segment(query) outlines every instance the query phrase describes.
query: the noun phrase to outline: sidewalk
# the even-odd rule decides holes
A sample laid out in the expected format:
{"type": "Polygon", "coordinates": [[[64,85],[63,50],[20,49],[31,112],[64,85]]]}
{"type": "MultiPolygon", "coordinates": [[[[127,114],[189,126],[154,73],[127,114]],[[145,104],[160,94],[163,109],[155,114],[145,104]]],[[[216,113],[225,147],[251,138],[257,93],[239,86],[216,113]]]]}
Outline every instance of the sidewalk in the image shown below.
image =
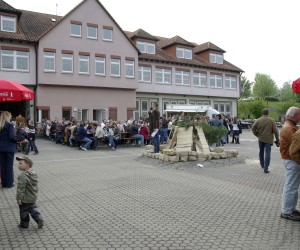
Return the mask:
{"type": "MultiPolygon", "coordinates": [[[[140,157],[143,149],[134,147],[121,147],[116,150],[82,151],[77,149],[55,144],[46,140],[36,140],[41,154],[35,156],[29,155],[34,162],[34,170],[38,173],[40,190],[37,204],[45,220],[45,227],[39,230],[32,220],[29,229],[18,229],[19,218],[18,207],[15,200],[16,189],[0,189],[0,249],[151,249],[300,249],[300,222],[288,221],[280,218],[281,195],[284,178],[284,172],[277,147],[272,147],[271,174],[264,174],[257,161],[258,155],[257,142],[248,140],[245,135],[240,145],[226,144],[223,148],[239,148],[240,157],[231,161],[203,162],[204,168],[197,167],[197,162],[180,163],[171,165],[157,160],[140,157]]],[[[19,174],[15,161],[15,178],[19,174]]]]}

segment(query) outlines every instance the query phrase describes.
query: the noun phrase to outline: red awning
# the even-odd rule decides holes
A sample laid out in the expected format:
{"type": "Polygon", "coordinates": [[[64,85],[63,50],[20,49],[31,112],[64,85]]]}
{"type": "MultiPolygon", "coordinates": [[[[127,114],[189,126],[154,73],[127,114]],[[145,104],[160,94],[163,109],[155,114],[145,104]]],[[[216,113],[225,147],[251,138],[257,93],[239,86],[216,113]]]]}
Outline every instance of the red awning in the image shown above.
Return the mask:
{"type": "Polygon", "coordinates": [[[35,96],[33,91],[27,88],[21,84],[12,81],[6,80],[4,80],[0,79],[0,102],[16,102],[24,100],[30,100],[34,99],[35,96]]]}

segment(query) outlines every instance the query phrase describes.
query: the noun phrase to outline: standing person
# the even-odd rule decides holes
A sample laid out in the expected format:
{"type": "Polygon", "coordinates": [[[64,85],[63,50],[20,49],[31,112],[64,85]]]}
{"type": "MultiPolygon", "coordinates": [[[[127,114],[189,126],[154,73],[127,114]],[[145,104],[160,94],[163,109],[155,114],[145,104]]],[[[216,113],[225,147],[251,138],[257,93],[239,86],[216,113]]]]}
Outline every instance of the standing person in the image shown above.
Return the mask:
{"type": "Polygon", "coordinates": [[[161,127],[160,129],[161,133],[161,137],[160,139],[162,144],[166,144],[168,141],[168,123],[169,123],[167,119],[165,114],[163,114],[161,122],[161,127]]]}
{"type": "Polygon", "coordinates": [[[281,218],[300,221],[300,212],[296,209],[298,198],[298,192],[300,181],[300,132],[296,125],[300,120],[300,109],[296,107],[290,107],[286,113],[286,120],[280,132],[280,153],[282,158],[285,169],[285,182],[282,197],[282,201],[281,218]]]}
{"type": "Polygon", "coordinates": [[[32,150],[36,151],[32,154],[37,155],[39,152],[35,143],[35,128],[32,120],[29,120],[28,123],[28,129],[29,129],[27,134],[28,142],[25,149],[25,154],[28,155],[31,147],[32,148],[34,149],[32,150]]]}
{"type": "Polygon", "coordinates": [[[253,124],[252,129],[253,134],[257,137],[258,137],[259,147],[259,154],[260,164],[263,169],[264,169],[264,173],[269,173],[269,170],[268,170],[270,162],[271,147],[272,147],[274,140],[274,134],[276,138],[275,144],[279,144],[279,134],[274,119],[270,118],[269,115],[269,110],[267,109],[263,109],[262,114],[264,115],[260,118],[253,124]]]}
{"type": "Polygon", "coordinates": [[[232,133],[233,131],[232,138],[232,142],[230,143],[234,143],[235,142],[236,144],[240,144],[239,140],[239,136],[241,131],[241,126],[239,124],[237,117],[234,117],[232,123],[232,133]]]}
{"type": "Polygon", "coordinates": [[[43,219],[35,203],[37,199],[38,191],[38,184],[37,175],[32,169],[33,162],[27,157],[16,157],[16,160],[19,161],[19,169],[22,173],[18,176],[17,195],[16,193],[17,204],[19,205],[20,217],[21,221],[19,227],[22,228],[28,228],[30,219],[29,213],[38,225],[38,228],[42,228],[44,223],[43,219]]]}
{"type": "Polygon", "coordinates": [[[14,186],[13,163],[14,159],[14,155],[16,148],[16,143],[17,141],[14,135],[14,130],[13,126],[10,122],[11,118],[11,113],[7,111],[2,111],[1,115],[0,116],[0,158],[1,178],[2,188],[10,188],[14,186]]]}
{"type": "Polygon", "coordinates": [[[159,125],[160,113],[158,109],[158,103],[155,101],[151,103],[152,108],[149,112],[149,127],[151,135],[151,137],[154,132],[155,134],[152,139],[153,140],[154,148],[154,153],[159,153],[160,149],[159,144],[160,146],[159,135],[159,131],[158,133],[159,125]]]}

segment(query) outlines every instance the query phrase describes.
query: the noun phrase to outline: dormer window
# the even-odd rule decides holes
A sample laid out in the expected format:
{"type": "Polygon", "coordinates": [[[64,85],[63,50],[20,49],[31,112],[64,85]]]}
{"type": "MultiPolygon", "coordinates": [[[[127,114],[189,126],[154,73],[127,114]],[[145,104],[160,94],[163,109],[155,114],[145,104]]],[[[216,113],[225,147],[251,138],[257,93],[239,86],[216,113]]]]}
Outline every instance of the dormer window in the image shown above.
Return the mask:
{"type": "Polygon", "coordinates": [[[222,54],[210,53],[210,62],[213,63],[219,64],[223,64],[223,56],[222,54]]]}
{"type": "Polygon", "coordinates": [[[184,48],[176,47],[176,48],[176,56],[177,58],[192,59],[192,51],[193,50],[184,48]]]}
{"type": "Polygon", "coordinates": [[[1,16],[1,31],[8,32],[10,32],[15,33],[16,31],[16,19],[15,17],[1,16]]]}
{"type": "Polygon", "coordinates": [[[151,54],[155,54],[156,53],[155,50],[155,45],[154,43],[142,42],[138,41],[136,45],[137,45],[137,47],[141,53],[151,54]]]}

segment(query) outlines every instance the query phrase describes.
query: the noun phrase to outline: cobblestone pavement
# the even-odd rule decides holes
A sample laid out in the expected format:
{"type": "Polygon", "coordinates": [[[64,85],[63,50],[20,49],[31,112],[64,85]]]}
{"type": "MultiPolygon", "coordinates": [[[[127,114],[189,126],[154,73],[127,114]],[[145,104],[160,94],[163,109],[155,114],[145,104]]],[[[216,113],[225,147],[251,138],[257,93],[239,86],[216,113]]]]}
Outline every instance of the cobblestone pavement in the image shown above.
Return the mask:
{"type": "MultiPolygon", "coordinates": [[[[45,227],[38,230],[36,224],[31,221],[29,229],[18,229],[19,217],[15,197],[16,189],[0,189],[0,249],[209,249],[300,249],[300,222],[288,221],[280,218],[281,195],[284,178],[284,172],[277,147],[273,147],[270,174],[264,174],[258,163],[258,143],[249,131],[244,131],[241,137],[241,145],[227,144],[223,148],[239,149],[239,157],[231,160],[217,160],[203,163],[204,167],[197,167],[197,162],[170,164],[148,158],[141,157],[142,149],[134,147],[126,148],[119,148],[115,151],[104,149],[84,152],[75,148],[70,148],[44,140],[36,140],[41,153],[36,156],[30,156],[34,161],[34,170],[38,173],[40,190],[37,204],[45,220],[45,227]]],[[[15,177],[19,174],[15,162],[15,177]]]]}

